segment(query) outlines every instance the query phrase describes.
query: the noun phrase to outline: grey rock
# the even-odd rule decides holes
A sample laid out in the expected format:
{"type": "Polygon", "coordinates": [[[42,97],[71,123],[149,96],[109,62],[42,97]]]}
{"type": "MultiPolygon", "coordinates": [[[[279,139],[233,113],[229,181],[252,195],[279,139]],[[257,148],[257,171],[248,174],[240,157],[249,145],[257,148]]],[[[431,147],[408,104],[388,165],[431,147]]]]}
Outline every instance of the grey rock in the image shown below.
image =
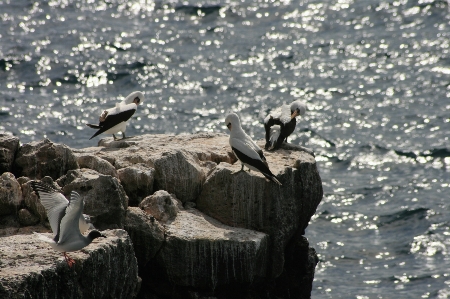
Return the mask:
{"type": "Polygon", "coordinates": [[[282,273],[284,265],[284,251],[289,241],[296,232],[303,233],[323,196],[322,184],[313,156],[303,151],[290,151],[281,149],[275,152],[266,152],[265,154],[270,168],[283,185],[279,186],[266,180],[259,172],[240,172],[240,163],[233,164],[221,163],[210,173],[203,187],[202,193],[197,200],[197,208],[206,214],[228,225],[257,230],[270,235],[271,247],[270,276],[276,278],[282,273]]]}
{"type": "Polygon", "coordinates": [[[129,234],[133,244],[137,260],[140,269],[145,267],[146,264],[153,258],[160,249],[164,241],[164,227],[150,215],[143,211],[137,207],[128,207],[124,228],[129,234]]]}
{"type": "Polygon", "coordinates": [[[152,195],[144,199],[138,206],[147,213],[152,215],[159,221],[165,223],[169,220],[173,220],[182,207],[182,203],[173,196],[164,190],[159,190],[152,195]]]}
{"type": "Polygon", "coordinates": [[[0,216],[15,214],[17,213],[19,205],[21,204],[22,198],[22,191],[20,185],[13,174],[9,172],[4,172],[0,177],[0,216]]]}
{"type": "Polygon", "coordinates": [[[46,243],[41,241],[34,235],[25,234],[3,237],[0,246],[1,261],[0,266],[0,298],[85,298],[132,298],[136,296],[139,287],[138,283],[137,264],[132,244],[126,232],[122,230],[112,230],[102,232],[108,238],[99,238],[82,250],[68,254],[76,261],[72,269],[68,267],[61,253],[53,250],[46,243]]]}
{"type": "Polygon", "coordinates": [[[170,282],[177,286],[181,286],[212,290],[220,286],[230,284],[245,284],[250,285],[253,281],[266,275],[266,262],[268,251],[268,236],[263,233],[241,228],[227,226],[193,208],[186,211],[180,211],[174,221],[166,226],[166,241],[156,257],[158,267],[162,269],[170,282]]]}
{"type": "Polygon", "coordinates": [[[24,209],[20,209],[18,213],[18,218],[21,225],[26,226],[30,226],[38,224],[40,220],[38,216],[36,216],[31,213],[27,209],[23,208],[24,209]]]}
{"type": "Polygon", "coordinates": [[[71,149],[65,145],[56,144],[47,139],[45,139],[38,142],[33,142],[25,144],[19,149],[13,166],[15,177],[26,176],[32,179],[40,179],[46,176],[51,176],[54,180],[66,174],[67,170],[78,169],[79,167],[76,158],[71,149]]]}
{"type": "Polygon", "coordinates": [[[81,195],[84,201],[84,213],[89,215],[94,226],[99,229],[106,229],[123,228],[126,212],[128,205],[128,198],[118,179],[108,175],[104,175],[89,169],[70,170],[65,176],[56,181],[61,186],[64,195],[69,196],[72,191],[75,191],[81,195]]]}
{"type": "Polygon", "coordinates": [[[118,174],[116,169],[115,168],[111,163],[106,160],[96,156],[88,154],[77,154],[75,153],[76,158],[77,156],[77,161],[80,168],[88,168],[96,171],[102,174],[107,175],[109,175],[118,178],[118,174]]]}
{"type": "Polygon", "coordinates": [[[0,134],[0,173],[8,172],[12,172],[12,168],[14,160],[15,155],[19,148],[19,138],[11,135],[4,134],[0,134]]]}
{"type": "Polygon", "coordinates": [[[141,202],[143,198],[152,194],[153,193],[153,189],[155,173],[154,169],[143,164],[137,164],[119,169],[117,172],[122,185],[129,199],[129,205],[133,206],[137,206],[141,202]]]}

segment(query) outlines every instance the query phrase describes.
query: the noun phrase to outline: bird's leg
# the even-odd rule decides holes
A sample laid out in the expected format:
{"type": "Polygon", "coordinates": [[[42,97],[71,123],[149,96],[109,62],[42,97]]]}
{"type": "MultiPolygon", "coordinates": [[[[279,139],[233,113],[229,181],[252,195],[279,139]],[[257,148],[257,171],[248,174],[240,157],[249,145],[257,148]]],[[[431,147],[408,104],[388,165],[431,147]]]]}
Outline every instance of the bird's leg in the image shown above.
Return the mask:
{"type": "Polygon", "coordinates": [[[75,260],[74,260],[68,256],[66,252],[63,252],[63,254],[67,263],[70,268],[75,264],[75,260]]]}
{"type": "Polygon", "coordinates": [[[114,140],[115,142],[117,139],[117,137],[113,134],[112,133],[114,140]]]}
{"type": "Polygon", "coordinates": [[[126,132],[122,132],[123,138],[121,139],[125,139],[126,138],[125,133],[126,132]]]}
{"type": "Polygon", "coordinates": [[[243,171],[244,171],[244,164],[241,164],[242,166],[240,170],[234,173],[235,174],[237,174],[243,171]]]}

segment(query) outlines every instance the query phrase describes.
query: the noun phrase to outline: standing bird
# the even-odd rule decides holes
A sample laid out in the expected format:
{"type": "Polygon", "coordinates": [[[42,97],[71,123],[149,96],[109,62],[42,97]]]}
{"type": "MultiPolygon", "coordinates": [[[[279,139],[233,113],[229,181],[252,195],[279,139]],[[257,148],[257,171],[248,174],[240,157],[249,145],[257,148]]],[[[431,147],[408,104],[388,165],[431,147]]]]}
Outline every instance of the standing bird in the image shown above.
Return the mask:
{"type": "Polygon", "coordinates": [[[139,91],[135,91],[128,95],[125,100],[117,104],[116,103],[116,107],[108,109],[103,112],[99,118],[99,125],[90,124],[86,124],[88,127],[99,130],[89,139],[91,139],[102,133],[112,134],[114,139],[114,140],[118,140],[114,134],[120,132],[122,133],[124,139],[126,138],[125,133],[127,122],[136,111],[138,105],[144,101],[144,97],[143,93],[139,91]]]}
{"type": "Polygon", "coordinates": [[[259,146],[245,133],[241,127],[239,118],[236,113],[231,113],[226,116],[225,122],[230,132],[229,143],[233,152],[242,165],[241,171],[243,171],[245,165],[251,170],[259,171],[268,179],[280,185],[282,185],[270,170],[263,153],[259,146]]]}
{"type": "Polygon", "coordinates": [[[55,250],[62,252],[69,267],[72,267],[75,261],[67,255],[67,252],[77,251],[89,245],[95,239],[101,237],[107,237],[96,230],[90,231],[87,237],[83,236],[80,231],[80,227],[83,227],[83,230],[87,230],[86,225],[82,223],[84,218],[82,213],[84,205],[84,201],[77,192],[72,191],[70,201],[69,201],[60,193],[49,186],[40,182],[32,181],[31,183],[32,187],[39,197],[46,210],[48,219],[54,235],[53,239],[41,234],[35,232],[41,240],[49,244],[55,250]]]}
{"type": "Polygon", "coordinates": [[[264,125],[266,133],[265,136],[266,141],[265,148],[267,150],[274,150],[279,148],[284,141],[288,142],[287,141],[288,136],[290,136],[294,130],[296,126],[296,116],[305,114],[307,108],[305,103],[298,100],[291,103],[291,105],[283,105],[279,107],[267,115],[264,121],[264,125]]]}

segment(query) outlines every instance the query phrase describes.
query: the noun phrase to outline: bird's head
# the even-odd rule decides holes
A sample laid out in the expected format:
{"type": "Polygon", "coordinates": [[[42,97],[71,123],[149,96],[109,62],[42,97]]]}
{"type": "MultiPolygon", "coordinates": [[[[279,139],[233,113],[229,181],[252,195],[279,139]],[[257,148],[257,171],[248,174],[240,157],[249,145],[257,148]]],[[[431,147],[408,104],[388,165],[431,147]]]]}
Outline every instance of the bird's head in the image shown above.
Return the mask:
{"type": "Polygon", "coordinates": [[[144,100],[144,96],[142,92],[138,91],[134,91],[136,92],[133,92],[126,97],[125,102],[126,104],[130,104],[133,103],[137,105],[141,104],[144,100]]]}
{"type": "Polygon", "coordinates": [[[305,114],[307,108],[305,104],[303,102],[299,101],[295,101],[291,104],[290,108],[291,112],[291,119],[295,118],[296,116],[305,114]]]}
{"type": "Polygon", "coordinates": [[[240,121],[238,115],[234,113],[231,113],[227,115],[225,119],[225,123],[228,129],[231,131],[233,127],[239,127],[240,125],[240,121]]]}

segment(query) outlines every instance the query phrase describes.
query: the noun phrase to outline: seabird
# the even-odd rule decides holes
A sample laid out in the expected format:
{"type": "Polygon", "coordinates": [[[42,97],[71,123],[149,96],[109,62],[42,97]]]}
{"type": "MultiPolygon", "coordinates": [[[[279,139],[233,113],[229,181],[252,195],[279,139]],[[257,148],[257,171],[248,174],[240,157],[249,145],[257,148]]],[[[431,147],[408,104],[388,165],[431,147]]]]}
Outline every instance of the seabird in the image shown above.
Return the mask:
{"type": "Polygon", "coordinates": [[[33,189],[39,193],[39,197],[41,201],[46,209],[48,218],[54,235],[53,239],[38,233],[34,233],[43,241],[49,244],[55,250],[62,252],[69,267],[72,267],[75,261],[67,255],[67,252],[77,251],[87,246],[95,239],[101,237],[106,237],[97,230],[93,230],[89,232],[88,236],[83,236],[80,231],[81,221],[84,202],[80,195],[74,191],[71,192],[70,201],[67,201],[63,195],[49,186],[39,182],[33,181],[32,184],[33,189]]]}
{"type": "Polygon", "coordinates": [[[289,105],[283,105],[279,107],[267,115],[264,121],[264,125],[266,133],[265,136],[266,141],[265,148],[269,150],[274,150],[280,147],[283,141],[287,141],[288,136],[293,132],[296,126],[296,116],[300,115],[304,115],[306,111],[306,104],[298,100],[293,102],[289,105]]]}
{"type": "Polygon", "coordinates": [[[124,140],[126,138],[125,133],[127,122],[136,111],[138,105],[144,101],[144,97],[143,93],[139,91],[135,91],[128,95],[125,100],[117,104],[116,103],[116,107],[108,109],[103,112],[99,118],[99,125],[90,124],[86,124],[88,127],[99,130],[89,139],[91,139],[102,133],[112,134],[114,139],[114,140],[118,140],[114,134],[121,132],[124,140]]]}
{"type": "Polygon", "coordinates": [[[251,170],[259,171],[268,179],[280,185],[282,185],[268,167],[265,157],[261,149],[242,129],[238,115],[234,113],[229,113],[226,117],[225,121],[226,125],[230,131],[229,143],[233,152],[242,165],[241,171],[243,171],[245,165],[251,170]]]}
{"type": "MultiPolygon", "coordinates": [[[[53,187],[38,181],[31,181],[31,185],[33,189],[38,196],[48,215],[52,214],[55,209],[63,210],[69,205],[69,201],[65,197],[65,196],[53,187]]],[[[94,229],[94,227],[90,221],[90,216],[85,214],[81,214],[79,221],[79,229],[82,234],[89,229],[94,229]]],[[[50,218],[49,217],[50,226],[58,228],[57,224],[52,225],[50,218]]],[[[57,221],[57,219],[53,219],[53,221],[57,221]]],[[[56,238],[57,231],[55,235],[56,238]]]]}

